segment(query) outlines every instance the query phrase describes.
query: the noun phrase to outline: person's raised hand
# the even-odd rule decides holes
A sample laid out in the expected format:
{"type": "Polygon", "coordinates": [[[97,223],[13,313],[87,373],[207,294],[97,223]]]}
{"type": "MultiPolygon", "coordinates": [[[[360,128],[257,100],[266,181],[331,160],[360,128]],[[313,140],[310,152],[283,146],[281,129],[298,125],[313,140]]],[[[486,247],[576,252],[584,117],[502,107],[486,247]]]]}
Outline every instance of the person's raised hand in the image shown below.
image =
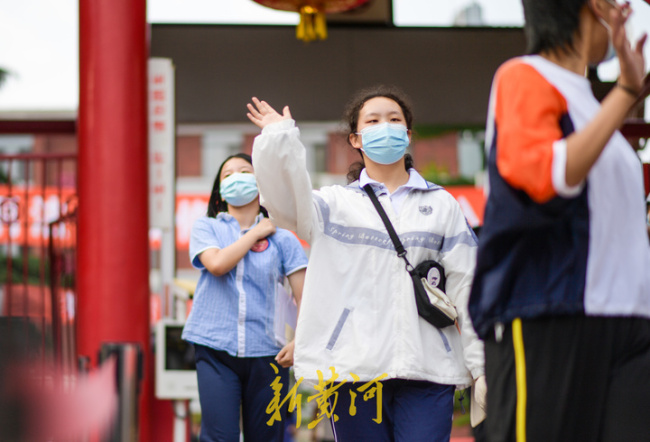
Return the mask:
{"type": "Polygon", "coordinates": [[[646,76],[645,67],[645,62],[643,50],[647,37],[645,33],[640,37],[633,47],[626,34],[625,25],[632,11],[628,3],[619,8],[614,8],[610,11],[612,44],[616,50],[619,61],[621,73],[618,82],[621,86],[642,95],[644,92],[646,97],[650,91],[649,82],[650,78],[646,76]]]}
{"type": "Polygon", "coordinates": [[[270,219],[266,218],[262,218],[258,224],[251,229],[257,237],[258,241],[267,237],[275,233],[277,229],[270,219]]]}
{"type": "Polygon", "coordinates": [[[289,107],[285,106],[281,115],[265,101],[261,101],[255,97],[252,97],[252,104],[248,102],[247,106],[248,110],[247,117],[256,125],[262,129],[269,124],[292,118],[290,112],[289,107]]]}

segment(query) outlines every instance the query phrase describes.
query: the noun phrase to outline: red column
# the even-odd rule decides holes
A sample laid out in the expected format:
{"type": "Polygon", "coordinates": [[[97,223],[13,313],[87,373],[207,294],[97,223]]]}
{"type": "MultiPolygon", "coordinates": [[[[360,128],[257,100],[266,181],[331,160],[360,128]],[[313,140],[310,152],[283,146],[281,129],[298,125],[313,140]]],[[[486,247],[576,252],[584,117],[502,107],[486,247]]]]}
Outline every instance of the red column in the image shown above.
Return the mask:
{"type": "Polygon", "coordinates": [[[149,320],[148,182],[147,127],[147,92],[146,71],[148,52],[146,13],[146,0],[79,0],[80,42],[80,90],[78,132],[79,149],[78,270],[77,276],[78,302],[77,337],[78,353],[91,358],[91,367],[96,365],[98,352],[103,342],[139,342],[143,350],[145,378],[141,384],[139,430],[139,441],[149,442],[149,397],[151,393],[150,369],[149,320]]]}

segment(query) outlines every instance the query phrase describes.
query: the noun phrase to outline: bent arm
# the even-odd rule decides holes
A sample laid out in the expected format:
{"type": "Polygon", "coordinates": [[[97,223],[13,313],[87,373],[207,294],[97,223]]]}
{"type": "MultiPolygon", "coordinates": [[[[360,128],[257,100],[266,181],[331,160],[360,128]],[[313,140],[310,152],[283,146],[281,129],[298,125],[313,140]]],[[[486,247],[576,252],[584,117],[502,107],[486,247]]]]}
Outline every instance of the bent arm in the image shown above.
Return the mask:
{"type": "Polygon", "coordinates": [[[598,113],[583,129],[572,134],[566,139],[566,183],[570,186],[574,186],[584,181],[592,167],[599,157],[607,143],[614,133],[623,123],[625,118],[636,98],[619,87],[614,87],[604,100],[598,113]]]}
{"type": "Polygon", "coordinates": [[[216,276],[221,276],[227,273],[234,268],[237,264],[248,252],[257,240],[249,231],[237,241],[224,249],[218,249],[214,248],[206,250],[199,255],[199,258],[204,267],[211,273],[216,276]]]}
{"type": "Polygon", "coordinates": [[[296,302],[298,314],[299,315],[301,303],[304,284],[306,270],[307,269],[303,268],[287,276],[292,292],[293,296],[296,302]]]}
{"type": "Polygon", "coordinates": [[[210,248],[204,251],[199,255],[199,259],[205,268],[211,273],[216,276],[221,276],[231,271],[253,246],[258,241],[266,237],[274,232],[275,228],[268,219],[264,219],[254,227],[249,230],[236,241],[223,249],[215,248],[210,248]]]}
{"type": "Polygon", "coordinates": [[[645,67],[644,46],[648,35],[644,34],[634,45],[630,42],[624,26],[629,17],[631,10],[628,4],[620,8],[613,8],[609,12],[612,25],[611,38],[617,53],[620,70],[620,76],[616,85],[603,100],[599,111],[593,119],[581,130],[567,137],[567,151],[566,180],[568,185],[574,185],[583,181],[598,158],[612,135],[622,124],[631,108],[650,93],[650,77],[646,75],[645,67]]]}
{"type": "Polygon", "coordinates": [[[588,174],[614,133],[622,123],[635,98],[620,87],[616,87],[610,92],[593,118],[582,128],[567,135],[561,126],[570,120],[566,98],[544,77],[532,66],[515,60],[503,66],[495,78],[495,123],[497,130],[497,145],[496,160],[499,173],[514,188],[524,190],[535,202],[544,203],[559,195],[565,198],[577,196],[582,190],[588,174]]]}
{"type": "Polygon", "coordinates": [[[312,186],[306,167],[306,156],[305,149],[299,138],[299,130],[295,126],[294,120],[287,119],[265,126],[260,135],[256,137],[253,145],[252,158],[261,198],[261,203],[268,211],[274,222],[279,226],[295,232],[302,239],[311,242],[313,213],[312,186]]]}

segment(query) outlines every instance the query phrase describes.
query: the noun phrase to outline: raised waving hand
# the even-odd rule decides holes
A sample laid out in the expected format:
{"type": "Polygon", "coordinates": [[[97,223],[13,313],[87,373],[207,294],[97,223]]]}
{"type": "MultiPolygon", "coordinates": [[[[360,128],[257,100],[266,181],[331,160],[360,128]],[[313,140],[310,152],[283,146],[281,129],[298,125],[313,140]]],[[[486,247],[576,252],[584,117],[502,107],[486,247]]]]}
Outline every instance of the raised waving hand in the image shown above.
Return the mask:
{"type": "Polygon", "coordinates": [[[610,12],[610,17],[612,25],[611,32],[612,42],[617,52],[621,72],[618,83],[632,91],[636,92],[639,98],[637,102],[646,97],[650,91],[650,76],[646,75],[643,49],[647,38],[647,34],[643,34],[634,45],[629,40],[629,36],[626,35],[625,24],[632,12],[628,3],[619,8],[613,8],[610,12]]]}
{"type": "Polygon", "coordinates": [[[248,110],[247,117],[256,125],[262,129],[266,126],[273,123],[292,118],[290,111],[288,106],[285,106],[281,115],[265,101],[261,101],[255,97],[252,97],[253,104],[249,103],[247,105],[248,110]]]}

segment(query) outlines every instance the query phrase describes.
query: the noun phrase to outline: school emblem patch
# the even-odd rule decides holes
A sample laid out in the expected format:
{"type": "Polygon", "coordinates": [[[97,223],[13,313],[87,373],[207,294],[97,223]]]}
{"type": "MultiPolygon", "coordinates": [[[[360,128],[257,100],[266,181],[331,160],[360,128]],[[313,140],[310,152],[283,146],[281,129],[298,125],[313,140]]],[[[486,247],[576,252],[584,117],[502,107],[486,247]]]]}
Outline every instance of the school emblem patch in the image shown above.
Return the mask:
{"type": "Polygon", "coordinates": [[[269,245],[269,241],[265,238],[256,242],[251,249],[251,251],[256,252],[261,252],[265,251],[268,247],[269,245]]]}
{"type": "Polygon", "coordinates": [[[432,207],[427,205],[428,206],[419,206],[419,210],[422,214],[427,215],[433,214],[432,213],[432,207]]]}

